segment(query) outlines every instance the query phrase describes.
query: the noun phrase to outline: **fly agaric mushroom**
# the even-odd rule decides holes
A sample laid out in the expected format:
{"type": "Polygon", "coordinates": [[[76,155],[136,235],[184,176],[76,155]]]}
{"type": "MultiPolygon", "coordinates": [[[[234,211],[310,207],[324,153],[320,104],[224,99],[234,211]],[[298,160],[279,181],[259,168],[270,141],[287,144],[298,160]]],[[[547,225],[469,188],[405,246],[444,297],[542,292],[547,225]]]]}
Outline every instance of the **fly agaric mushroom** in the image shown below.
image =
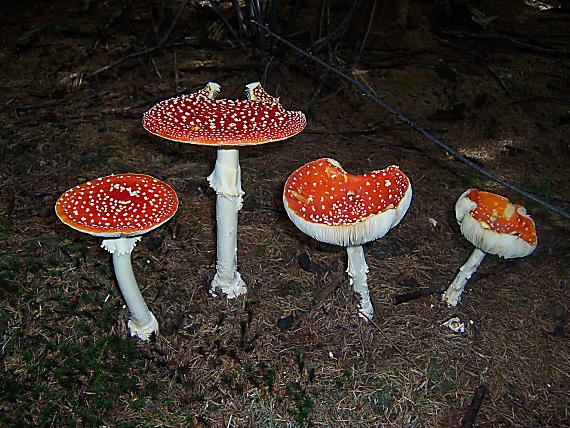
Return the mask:
{"type": "Polygon", "coordinates": [[[113,255],[113,264],[117,281],[130,313],[128,325],[130,335],[135,336],[145,341],[158,332],[158,322],[149,310],[138,288],[132,269],[130,255],[141,235],[158,227],[170,219],[176,212],[178,205],[178,199],[175,192],[169,185],[151,176],[138,174],[120,174],[95,179],[70,189],[59,198],[55,205],[56,214],[63,223],[79,231],[103,238],[102,247],[113,255]]]}
{"type": "Polygon", "coordinates": [[[469,189],[462,194],[455,205],[456,218],[464,237],[476,247],[467,261],[461,268],[453,281],[443,295],[443,299],[449,306],[456,306],[460,301],[465,285],[482,261],[486,253],[494,254],[504,258],[515,258],[527,256],[533,252],[537,244],[536,230],[534,222],[526,212],[525,208],[519,205],[512,204],[507,198],[499,195],[474,189],[469,189]]]}
{"type": "Polygon", "coordinates": [[[269,95],[257,81],[246,86],[247,100],[215,99],[221,89],[218,84],[210,82],[207,86],[198,92],[161,101],[144,114],[143,126],[147,131],[166,139],[193,144],[213,146],[217,148],[217,158],[214,170],[208,178],[210,185],[216,193],[217,251],[216,273],[211,285],[212,295],[218,288],[229,298],[234,298],[245,293],[247,289],[237,269],[237,236],[238,212],[242,205],[241,175],[238,146],[256,145],[286,139],[302,131],[306,124],[306,118],[301,111],[287,111],[279,104],[279,100],[269,95]]]}
{"type": "Polygon", "coordinates": [[[347,247],[348,261],[348,273],[353,290],[361,296],[359,315],[366,320],[374,318],[374,310],[370,300],[367,282],[368,267],[365,262],[362,245],[383,236],[401,221],[410,204],[412,196],[411,182],[395,165],[359,176],[347,173],[336,160],[323,158],[305,164],[290,175],[285,184],[283,199],[285,208],[290,219],[301,231],[319,241],[347,247]]]}

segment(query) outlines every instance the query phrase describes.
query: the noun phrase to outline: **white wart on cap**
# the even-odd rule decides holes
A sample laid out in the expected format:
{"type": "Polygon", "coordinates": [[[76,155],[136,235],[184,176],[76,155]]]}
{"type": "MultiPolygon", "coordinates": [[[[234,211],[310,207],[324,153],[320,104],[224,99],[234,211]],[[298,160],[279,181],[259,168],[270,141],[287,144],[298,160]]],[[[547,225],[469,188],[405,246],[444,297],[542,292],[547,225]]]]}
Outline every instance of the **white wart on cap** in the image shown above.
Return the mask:
{"type": "Polygon", "coordinates": [[[335,159],[323,158],[305,164],[290,175],[285,184],[283,199],[286,210],[290,218],[299,229],[308,235],[322,242],[345,246],[357,246],[384,236],[390,229],[398,224],[410,205],[412,194],[411,184],[407,176],[394,165],[381,170],[377,170],[360,176],[347,173],[335,159]]]}

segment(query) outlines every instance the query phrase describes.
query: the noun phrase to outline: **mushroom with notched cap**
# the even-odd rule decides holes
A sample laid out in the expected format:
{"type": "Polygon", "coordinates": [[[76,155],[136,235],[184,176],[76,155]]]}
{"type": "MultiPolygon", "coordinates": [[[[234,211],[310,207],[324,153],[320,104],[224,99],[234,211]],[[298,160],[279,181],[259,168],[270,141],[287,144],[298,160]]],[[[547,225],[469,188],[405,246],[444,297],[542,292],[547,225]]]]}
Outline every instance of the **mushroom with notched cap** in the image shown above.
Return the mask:
{"type": "Polygon", "coordinates": [[[464,237],[476,247],[467,261],[460,269],[457,275],[443,295],[443,299],[449,306],[456,306],[460,301],[465,285],[482,261],[486,253],[494,254],[504,258],[515,258],[527,256],[533,252],[537,244],[535,224],[522,206],[513,204],[505,197],[492,193],[470,189],[462,193],[455,206],[456,218],[464,237]]]}
{"type": "Polygon", "coordinates": [[[162,225],[174,215],[178,207],[178,199],[176,193],[169,185],[151,176],[139,174],[120,174],[98,178],[70,189],[59,198],[55,205],[56,214],[63,223],[75,229],[104,239],[101,246],[112,254],[114,269],[117,281],[130,313],[128,325],[130,335],[146,340],[158,332],[158,322],[149,310],[138,288],[132,269],[130,255],[141,235],[162,225]]]}
{"type": "Polygon", "coordinates": [[[302,112],[285,110],[277,99],[268,94],[257,81],[246,86],[247,100],[215,99],[221,89],[218,84],[210,82],[207,86],[198,92],[169,99],[159,102],[144,114],[143,127],[148,131],[162,138],[186,143],[213,146],[217,148],[217,158],[214,170],[208,178],[210,185],[216,193],[217,251],[216,273],[211,285],[212,294],[219,288],[230,299],[245,293],[247,289],[237,269],[237,236],[238,212],[242,205],[241,176],[238,147],[256,145],[286,139],[302,131],[306,124],[306,118],[302,112]]]}
{"type": "Polygon", "coordinates": [[[370,300],[367,279],[368,268],[365,262],[362,245],[383,236],[401,221],[410,204],[412,196],[411,182],[395,165],[359,176],[347,173],[336,160],[323,158],[305,164],[290,175],[285,184],[283,198],[285,208],[290,219],[301,231],[319,241],[347,247],[348,261],[348,273],[353,290],[361,296],[359,315],[366,320],[374,318],[374,310],[370,300]]]}

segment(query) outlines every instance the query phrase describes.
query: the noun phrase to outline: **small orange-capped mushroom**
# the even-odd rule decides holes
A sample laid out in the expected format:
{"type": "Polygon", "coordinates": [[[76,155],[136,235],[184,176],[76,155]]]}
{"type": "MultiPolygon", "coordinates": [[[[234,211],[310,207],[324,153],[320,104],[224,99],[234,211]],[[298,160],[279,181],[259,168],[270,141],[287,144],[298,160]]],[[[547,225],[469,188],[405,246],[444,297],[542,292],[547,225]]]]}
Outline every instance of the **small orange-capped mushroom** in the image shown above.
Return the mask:
{"type": "Polygon", "coordinates": [[[531,217],[527,214],[525,208],[520,205],[511,203],[507,198],[496,194],[475,189],[469,189],[462,194],[458,200],[455,207],[456,217],[463,235],[469,241],[476,247],[467,261],[462,267],[444,294],[443,299],[448,305],[455,306],[459,303],[465,286],[468,280],[481,263],[486,253],[497,255],[504,258],[512,258],[525,257],[533,252],[537,244],[537,238],[535,224],[531,217]]]}
{"type": "Polygon", "coordinates": [[[475,189],[470,189],[465,193],[464,198],[476,204],[468,213],[475,220],[479,222],[483,228],[487,229],[499,234],[508,234],[516,236],[525,241],[531,247],[535,246],[537,241],[535,225],[533,220],[526,213],[525,208],[520,205],[511,203],[508,198],[496,194],[475,189]]]}

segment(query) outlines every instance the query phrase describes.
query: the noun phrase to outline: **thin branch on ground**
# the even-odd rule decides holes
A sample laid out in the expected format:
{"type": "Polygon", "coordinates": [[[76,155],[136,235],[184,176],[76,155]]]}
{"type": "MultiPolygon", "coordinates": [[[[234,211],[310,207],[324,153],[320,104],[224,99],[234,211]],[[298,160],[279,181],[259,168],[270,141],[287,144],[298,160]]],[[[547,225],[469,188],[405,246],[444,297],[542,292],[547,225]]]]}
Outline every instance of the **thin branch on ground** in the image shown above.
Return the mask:
{"type": "Polygon", "coordinates": [[[93,77],[98,74],[124,62],[128,60],[149,54],[162,49],[168,46],[183,45],[186,43],[180,43],[166,44],[166,42],[170,37],[175,25],[188,1],[184,0],[183,4],[181,6],[178,11],[176,16],[167,31],[158,43],[157,46],[133,53],[117,60],[99,69],[85,75],[85,78],[89,78],[93,77]]]}
{"type": "Polygon", "coordinates": [[[515,50],[530,53],[551,57],[562,58],[568,58],[568,52],[549,48],[545,48],[510,37],[498,34],[480,34],[455,31],[438,31],[441,35],[454,37],[460,39],[470,39],[493,43],[500,45],[502,47],[511,48],[515,50]]]}
{"type": "Polygon", "coordinates": [[[398,125],[390,125],[392,126],[385,125],[381,125],[373,128],[362,129],[344,130],[337,130],[333,131],[328,129],[305,129],[303,134],[318,134],[341,135],[371,135],[396,129],[398,125]]]}
{"type": "Polygon", "coordinates": [[[319,64],[349,82],[365,95],[378,105],[394,115],[401,122],[407,125],[431,142],[443,149],[453,157],[465,164],[487,178],[500,184],[505,187],[530,199],[551,211],[567,219],[570,219],[570,213],[559,207],[552,204],[530,192],[522,188],[510,183],[503,179],[496,176],[467,158],[456,150],[431,134],[427,130],[420,126],[409,118],[396,110],[381,98],[373,93],[367,86],[356,80],[344,72],[315,56],[306,52],[288,40],[278,35],[269,29],[254,21],[254,24],[264,29],[265,32],[309,59],[319,64]]]}
{"type": "Polygon", "coordinates": [[[317,89],[309,100],[305,106],[306,111],[310,111],[312,108],[317,99],[322,92],[330,74],[328,70],[324,70],[319,79],[319,84],[317,89]]]}
{"type": "Polygon", "coordinates": [[[415,367],[419,372],[422,369],[417,365],[415,361],[412,360],[406,352],[399,347],[396,343],[392,341],[373,319],[369,318],[365,313],[359,312],[364,316],[368,322],[372,324],[381,335],[387,340],[391,347],[401,355],[404,359],[415,367]]]}
{"type": "Polygon", "coordinates": [[[394,295],[392,299],[395,306],[396,305],[412,301],[420,298],[429,296],[438,293],[442,293],[447,287],[445,284],[443,285],[437,285],[418,289],[408,292],[400,294],[394,295]]]}
{"type": "MultiPolygon", "coordinates": [[[[285,35],[288,35],[290,31],[293,26],[294,21],[295,21],[302,3],[303,3],[303,0],[296,0],[294,5],[289,14],[287,21],[287,25],[284,32],[285,35]]],[[[256,25],[258,25],[257,22],[256,25]]]]}
{"type": "Polygon", "coordinates": [[[133,59],[138,57],[147,55],[168,46],[184,45],[186,43],[173,43],[168,45],[158,46],[159,45],[149,48],[124,56],[115,61],[92,72],[86,74],[84,77],[88,79],[93,77],[100,73],[108,70],[130,59],[133,59]]]}
{"type": "Polygon", "coordinates": [[[377,0],[374,0],[372,5],[369,19],[366,30],[364,34],[361,42],[355,60],[354,58],[353,67],[354,69],[360,60],[360,59],[368,38],[369,34],[371,30],[377,4],[377,0]]]}
{"type": "Polygon", "coordinates": [[[240,5],[238,0],[232,0],[232,2],[234,10],[235,15],[237,19],[237,23],[239,32],[247,34],[248,30],[244,20],[240,5]]]}
{"type": "MultiPolygon", "coordinates": [[[[217,5],[215,1],[211,0],[207,0],[209,5],[217,16],[221,19],[223,23],[231,34],[232,36],[237,42],[242,50],[245,51],[246,49],[244,44],[241,39],[239,35],[228,20],[224,14],[217,5]]],[[[200,4],[199,0],[193,0],[199,4],[200,4]]]]}
{"type": "Polygon", "coordinates": [[[356,12],[360,7],[363,2],[360,0],[354,0],[350,10],[336,28],[323,40],[318,43],[310,50],[316,54],[333,43],[337,41],[344,36],[356,12]]]}
{"type": "Polygon", "coordinates": [[[178,90],[180,89],[179,80],[178,70],[177,59],[177,52],[178,51],[174,50],[173,59],[174,76],[175,90],[179,91],[178,90]]]}
{"type": "Polygon", "coordinates": [[[158,44],[159,47],[162,47],[170,37],[179,18],[182,12],[186,6],[188,0],[184,0],[181,5],[178,11],[171,24],[166,32],[160,40],[158,44]]]}
{"type": "Polygon", "coordinates": [[[483,384],[476,389],[473,398],[462,419],[460,426],[462,428],[469,428],[473,427],[474,422],[477,415],[481,407],[484,398],[488,390],[487,385],[483,384]]]}

